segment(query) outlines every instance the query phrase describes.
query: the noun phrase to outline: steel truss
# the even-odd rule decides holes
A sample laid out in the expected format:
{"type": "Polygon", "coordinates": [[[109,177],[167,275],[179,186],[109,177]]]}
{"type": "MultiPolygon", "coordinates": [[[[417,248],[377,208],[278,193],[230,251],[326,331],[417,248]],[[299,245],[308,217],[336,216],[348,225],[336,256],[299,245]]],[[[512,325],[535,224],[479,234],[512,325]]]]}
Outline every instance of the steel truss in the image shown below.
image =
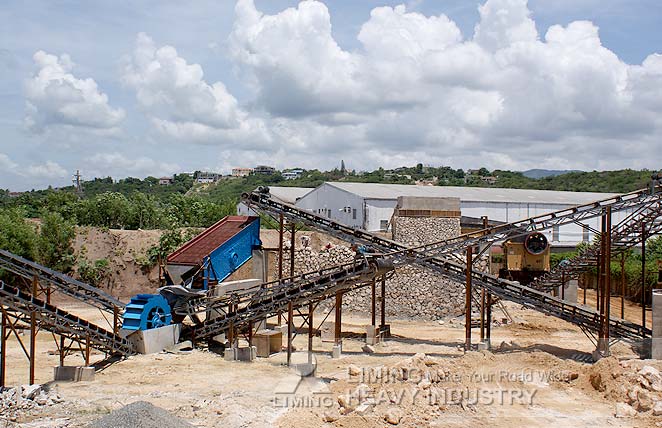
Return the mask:
{"type": "Polygon", "coordinates": [[[78,343],[85,344],[108,355],[119,355],[126,356],[136,353],[132,345],[126,340],[113,332],[109,331],[75,315],[48,303],[30,294],[26,293],[3,282],[0,282],[0,303],[3,307],[3,311],[13,314],[15,318],[25,321],[34,315],[40,329],[46,330],[78,343]]]}
{"type": "MultiPolygon", "coordinates": [[[[625,252],[641,242],[642,238],[642,227],[647,228],[648,236],[662,232],[662,202],[655,201],[641,207],[612,228],[611,234],[612,248],[612,256],[616,256],[625,252]]],[[[530,287],[547,291],[559,287],[567,280],[577,278],[580,274],[597,265],[600,252],[600,240],[598,239],[584,249],[581,253],[556,267],[530,284],[530,287]]]]}
{"type": "Polygon", "coordinates": [[[50,286],[59,291],[82,302],[106,311],[117,316],[121,315],[121,309],[124,307],[124,303],[96,287],[84,283],[59,272],[53,270],[19,256],[13,254],[5,250],[0,250],[0,269],[5,270],[23,278],[30,280],[36,277],[41,284],[50,286]]]}
{"type": "MultiPolygon", "coordinates": [[[[244,201],[250,208],[277,215],[282,213],[292,221],[298,221],[344,240],[358,240],[365,244],[370,245],[377,251],[381,251],[393,261],[395,266],[416,263],[430,268],[453,279],[464,282],[466,278],[466,265],[443,259],[440,255],[453,253],[470,246],[486,245],[526,233],[550,228],[558,224],[565,224],[600,216],[608,205],[615,210],[633,209],[661,200],[661,193],[651,193],[646,190],[616,197],[508,224],[485,229],[428,245],[416,247],[410,247],[365,231],[353,228],[284,203],[272,200],[267,193],[257,192],[243,196],[244,201]]],[[[479,271],[471,270],[471,279],[479,286],[488,290],[492,295],[515,302],[539,311],[594,330],[599,330],[601,325],[599,313],[576,304],[572,304],[551,296],[541,291],[479,271]]],[[[619,319],[609,319],[611,336],[627,339],[638,340],[651,334],[650,330],[642,326],[619,319]]]]}

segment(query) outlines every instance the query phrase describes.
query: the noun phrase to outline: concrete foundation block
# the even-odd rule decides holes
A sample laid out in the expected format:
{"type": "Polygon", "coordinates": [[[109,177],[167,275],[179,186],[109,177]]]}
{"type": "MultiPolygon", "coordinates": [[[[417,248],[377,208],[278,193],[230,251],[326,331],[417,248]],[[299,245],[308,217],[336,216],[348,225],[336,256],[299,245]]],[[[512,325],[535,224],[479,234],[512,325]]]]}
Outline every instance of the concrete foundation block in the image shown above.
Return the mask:
{"type": "Polygon", "coordinates": [[[85,381],[93,381],[95,377],[95,371],[94,367],[74,366],[54,366],[54,381],[70,381],[74,382],[85,381]]]}
{"type": "Polygon", "coordinates": [[[559,286],[556,292],[557,292],[556,296],[559,297],[563,296],[563,300],[572,303],[577,303],[578,287],[578,279],[571,279],[566,282],[564,286],[559,286]],[[563,290],[560,289],[563,287],[563,290]]]}
{"type": "Polygon", "coordinates": [[[249,362],[254,360],[257,356],[257,348],[254,346],[244,346],[240,347],[234,347],[226,348],[224,355],[224,359],[227,361],[242,361],[249,362]]]}
{"type": "Polygon", "coordinates": [[[333,359],[337,359],[341,357],[342,355],[342,345],[340,344],[336,345],[334,345],[332,349],[332,357],[333,359]]]}
{"type": "Polygon", "coordinates": [[[224,354],[224,359],[227,361],[233,361],[237,360],[237,348],[233,347],[230,347],[225,349],[224,354]]]}
{"type": "Polygon", "coordinates": [[[374,345],[378,343],[379,343],[379,330],[377,326],[371,325],[369,325],[365,327],[366,331],[366,344],[370,345],[374,345]]]}
{"type": "Polygon", "coordinates": [[[267,358],[271,355],[280,352],[282,349],[283,344],[281,331],[273,330],[258,330],[253,337],[253,341],[256,345],[257,352],[257,356],[267,358]]]}
{"type": "Polygon", "coordinates": [[[160,352],[167,348],[169,348],[179,342],[179,340],[181,329],[181,324],[172,324],[167,326],[146,330],[138,330],[128,335],[127,339],[134,345],[137,352],[143,354],[148,354],[160,352]]]}
{"type": "Polygon", "coordinates": [[[236,355],[236,359],[239,361],[245,361],[249,362],[254,360],[257,355],[257,349],[254,345],[249,347],[241,347],[237,348],[236,355]]]}

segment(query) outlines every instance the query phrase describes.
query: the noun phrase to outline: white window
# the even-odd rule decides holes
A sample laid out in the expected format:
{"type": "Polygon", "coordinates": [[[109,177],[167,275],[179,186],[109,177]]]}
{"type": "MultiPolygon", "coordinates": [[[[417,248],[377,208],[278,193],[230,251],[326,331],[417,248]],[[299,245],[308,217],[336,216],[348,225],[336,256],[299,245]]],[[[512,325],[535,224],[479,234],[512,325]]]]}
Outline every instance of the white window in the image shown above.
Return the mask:
{"type": "Polygon", "coordinates": [[[589,227],[586,225],[583,226],[582,235],[582,241],[585,242],[589,242],[590,238],[590,234],[589,227]]]}
{"type": "Polygon", "coordinates": [[[352,219],[356,220],[357,218],[357,211],[356,209],[352,209],[352,219]]]}
{"type": "Polygon", "coordinates": [[[552,231],[552,241],[557,242],[559,241],[559,227],[558,225],[554,225],[552,231]]]}

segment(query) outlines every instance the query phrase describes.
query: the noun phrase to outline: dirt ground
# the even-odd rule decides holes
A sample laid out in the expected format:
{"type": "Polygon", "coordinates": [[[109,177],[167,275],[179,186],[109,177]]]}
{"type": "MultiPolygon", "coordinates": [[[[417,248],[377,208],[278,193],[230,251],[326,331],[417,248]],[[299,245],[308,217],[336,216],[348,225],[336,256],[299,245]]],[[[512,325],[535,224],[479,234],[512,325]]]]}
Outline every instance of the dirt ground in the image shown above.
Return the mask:
{"type": "MultiPolygon", "coordinates": [[[[132,401],[146,400],[190,421],[194,426],[263,427],[374,427],[391,426],[384,417],[389,412],[400,418],[397,426],[493,426],[498,427],[527,426],[590,427],[597,426],[638,427],[662,425],[662,417],[652,417],[649,412],[627,419],[614,418],[616,402],[626,401],[628,383],[618,376],[636,376],[636,372],[644,363],[662,369],[662,363],[639,360],[628,345],[620,342],[612,347],[612,357],[593,365],[590,355],[595,346],[575,326],[510,303],[505,303],[515,322],[492,329],[493,351],[462,351],[464,328],[455,318],[440,322],[390,321],[392,337],[374,347],[374,354],[363,353],[364,339],[361,334],[370,320],[345,313],[343,319],[343,356],[339,359],[330,358],[331,344],[314,337],[315,376],[303,378],[286,366],[284,352],[249,363],[225,361],[220,355],[199,349],[183,354],[158,354],[134,356],[114,364],[97,373],[94,382],[51,382],[53,366],[58,364],[54,339],[44,331],[38,335],[37,381],[58,392],[65,402],[22,414],[17,421],[6,426],[37,427],[80,427],[132,401]],[[350,412],[339,404],[358,390],[369,396],[367,408],[359,407],[350,412]],[[374,374],[402,367],[408,368],[409,380],[387,376],[378,379],[374,374]],[[593,385],[596,372],[610,385],[602,389],[593,385]],[[432,387],[421,381],[430,373],[444,375],[441,380],[432,378],[432,387]],[[362,374],[350,377],[349,368],[362,374]],[[463,391],[464,399],[452,398],[463,391]]],[[[8,385],[26,383],[29,365],[12,337],[7,355],[8,385]]],[[[80,306],[68,306],[71,311],[104,325],[100,311],[80,306]]],[[[298,350],[306,349],[307,334],[303,329],[294,342],[298,350]]],[[[69,356],[66,365],[82,364],[82,356],[69,356]]],[[[296,352],[292,360],[297,363],[307,359],[305,352],[296,352]]],[[[93,354],[93,359],[103,359],[102,354],[93,354]]],[[[315,317],[320,320],[326,315],[321,313],[315,317]]],[[[479,332],[474,329],[474,344],[479,332]]],[[[495,309],[495,318],[502,315],[495,309]]]]}
{"type": "MultiPolygon", "coordinates": [[[[364,332],[369,319],[346,311],[343,315],[343,353],[340,359],[331,359],[332,343],[322,342],[318,333],[313,342],[315,375],[302,378],[299,372],[287,367],[285,351],[250,363],[230,362],[204,348],[181,354],[164,353],[132,356],[97,372],[94,382],[52,382],[54,366],[58,365],[55,340],[47,331],[38,334],[36,381],[60,394],[64,402],[20,413],[17,421],[10,421],[0,412],[0,427],[80,427],[131,402],[146,400],[200,427],[380,427],[387,426],[420,427],[490,426],[508,428],[517,426],[582,428],[598,426],[633,427],[662,426],[662,417],[654,417],[649,409],[627,418],[615,418],[616,403],[638,404],[636,391],[646,386],[637,371],[646,364],[662,370],[661,362],[640,359],[629,344],[617,343],[611,347],[612,357],[593,363],[591,354],[596,348],[578,327],[508,302],[504,304],[514,322],[492,327],[492,351],[463,352],[464,327],[460,318],[450,318],[434,322],[390,320],[392,337],[374,346],[374,353],[364,353],[364,332]]],[[[135,293],[155,290],[159,272],[142,270],[136,261],[159,239],[159,231],[106,231],[90,228],[81,230],[74,246],[90,260],[108,258],[112,272],[105,289],[125,300],[135,293]]],[[[11,336],[7,352],[7,385],[19,385],[28,382],[28,362],[16,339],[11,336]]],[[[103,326],[109,325],[98,310],[58,299],[63,308],[103,326]]],[[[303,328],[295,339],[294,363],[306,362],[307,333],[303,328]]],[[[626,300],[625,319],[640,323],[641,308],[626,300]]],[[[278,246],[278,231],[262,231],[263,245],[268,248],[278,246]]],[[[317,249],[331,240],[320,234],[300,232],[311,236],[311,245],[317,249]]],[[[67,357],[66,365],[82,365],[84,360],[80,354],[67,357]]],[[[620,316],[620,298],[613,297],[612,316],[620,316]]],[[[587,306],[595,308],[595,293],[587,291],[587,306]]],[[[507,316],[495,307],[494,318],[500,320],[507,316]]],[[[660,401],[662,391],[645,393],[660,401]]],[[[102,360],[105,355],[93,352],[92,361],[102,360]]],[[[315,315],[316,324],[328,314],[321,312],[315,315]]],[[[478,343],[478,329],[473,329],[474,344],[478,343]]],[[[578,301],[583,302],[583,290],[579,290],[578,301]]],[[[653,319],[647,312],[648,326],[653,319]]]]}

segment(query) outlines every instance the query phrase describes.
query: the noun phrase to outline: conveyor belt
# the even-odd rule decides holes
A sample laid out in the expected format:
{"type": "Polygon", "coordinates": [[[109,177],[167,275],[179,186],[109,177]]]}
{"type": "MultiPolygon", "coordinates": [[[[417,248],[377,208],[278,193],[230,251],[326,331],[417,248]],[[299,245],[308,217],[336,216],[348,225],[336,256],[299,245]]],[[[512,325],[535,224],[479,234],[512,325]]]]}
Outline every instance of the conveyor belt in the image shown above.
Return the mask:
{"type": "Polygon", "coordinates": [[[36,316],[37,323],[40,328],[82,343],[89,341],[90,346],[109,355],[119,355],[126,356],[135,353],[131,344],[116,334],[94,324],[75,315],[56,307],[18,289],[10,286],[0,281],[0,304],[6,306],[8,311],[29,317],[33,312],[36,316]]]}
{"type": "MultiPolygon", "coordinates": [[[[276,214],[282,213],[291,220],[298,221],[344,240],[358,240],[390,255],[396,265],[416,263],[425,266],[464,283],[466,269],[464,265],[443,259],[437,255],[432,257],[430,251],[419,251],[420,248],[431,248],[427,246],[414,248],[375,235],[365,231],[356,229],[300,209],[294,206],[272,200],[267,193],[257,192],[244,196],[244,201],[251,208],[276,214]]],[[[472,278],[477,285],[485,288],[495,295],[595,331],[599,329],[599,313],[577,304],[568,303],[532,288],[472,269],[472,278]]],[[[546,224],[550,227],[555,223],[544,223],[545,219],[553,219],[573,213],[584,219],[586,215],[597,216],[596,207],[602,208],[608,204],[624,210],[624,206],[633,207],[652,202],[650,193],[643,191],[594,203],[531,219],[462,236],[468,241],[462,246],[458,238],[447,240],[448,245],[432,244],[431,249],[438,250],[458,251],[466,246],[495,241],[520,230],[528,224],[540,227],[546,224]]],[[[610,318],[610,334],[615,337],[637,340],[652,333],[649,329],[623,320],[610,318]]],[[[659,197],[660,193],[654,193],[655,197],[659,197]]],[[[565,222],[571,222],[570,218],[566,218],[565,222]]]]}
{"type": "MultiPolygon", "coordinates": [[[[393,245],[387,240],[381,239],[380,247],[394,251],[412,250],[418,259],[443,256],[461,251],[470,246],[476,246],[501,242],[513,237],[525,235],[532,232],[550,229],[558,225],[575,223],[602,215],[606,207],[610,207],[613,212],[628,210],[634,211],[642,207],[662,202],[662,186],[651,189],[645,189],[634,192],[533,217],[465,234],[455,237],[415,247],[405,247],[399,244],[393,245]]],[[[259,209],[276,213],[281,213],[295,220],[322,227],[329,231],[339,232],[354,238],[362,239],[375,243],[380,241],[374,234],[339,223],[332,220],[298,208],[292,205],[272,200],[268,193],[258,191],[241,196],[247,205],[256,205],[259,209]]]]}
{"type": "Polygon", "coordinates": [[[5,250],[0,250],[0,270],[5,270],[22,277],[31,280],[36,276],[41,284],[49,284],[61,292],[80,301],[111,313],[115,310],[119,309],[118,313],[121,317],[121,311],[124,307],[124,303],[99,289],[99,288],[84,283],[59,272],[53,270],[34,262],[13,254],[5,250]]]}
{"type": "Polygon", "coordinates": [[[372,279],[393,269],[378,262],[358,258],[354,262],[342,265],[319,272],[311,272],[286,279],[281,284],[277,281],[260,285],[258,289],[245,290],[240,293],[236,293],[229,297],[227,302],[232,304],[233,309],[194,328],[192,332],[193,338],[202,339],[215,336],[227,330],[232,322],[236,326],[276,315],[280,311],[286,311],[290,302],[297,308],[332,297],[339,290],[347,291],[371,283],[372,279]]]}
{"type": "MultiPolygon", "coordinates": [[[[621,253],[630,249],[641,242],[642,227],[644,227],[648,237],[662,232],[662,205],[659,201],[643,207],[630,215],[612,228],[611,238],[612,242],[612,257],[616,257],[621,253]]],[[[560,286],[564,280],[574,279],[580,274],[592,268],[597,266],[601,242],[597,241],[583,249],[581,253],[559,265],[533,282],[528,286],[542,290],[549,290],[560,286]]]]}

